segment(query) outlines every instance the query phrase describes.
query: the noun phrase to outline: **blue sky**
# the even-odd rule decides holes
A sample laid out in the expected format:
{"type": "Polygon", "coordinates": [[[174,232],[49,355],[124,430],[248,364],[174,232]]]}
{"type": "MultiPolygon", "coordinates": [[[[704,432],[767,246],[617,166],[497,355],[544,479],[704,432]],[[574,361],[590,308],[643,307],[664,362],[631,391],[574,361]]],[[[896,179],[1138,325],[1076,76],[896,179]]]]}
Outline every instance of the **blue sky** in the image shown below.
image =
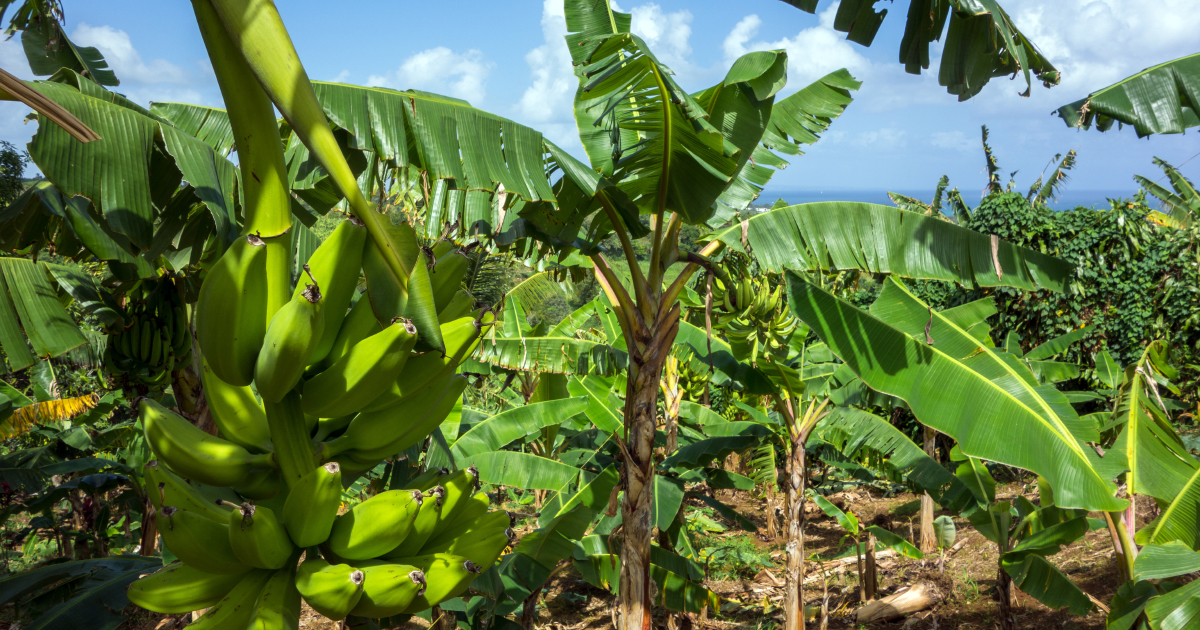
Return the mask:
{"type": "MultiPolygon", "coordinates": [[[[781,48],[789,50],[789,90],[795,90],[830,71],[845,67],[865,83],[855,101],[826,137],[776,177],[766,195],[789,190],[932,189],[943,173],[971,199],[986,183],[978,134],[983,123],[991,128],[991,142],[1006,173],[1018,169],[1017,183],[1027,188],[1055,154],[1076,148],[1080,158],[1070,189],[1134,192],[1133,174],[1159,176],[1150,159],[1156,155],[1178,165],[1200,151],[1200,132],[1138,140],[1131,129],[1104,133],[1070,131],[1051,111],[1147,66],[1196,52],[1200,20],[1194,0],[1002,0],[1015,22],[1065,74],[1061,85],[1049,90],[1036,86],[1030,99],[1017,96],[1024,84],[1004,78],[993,80],[978,97],[962,104],[936,84],[937,48],[932,69],[919,77],[906,74],[896,60],[908,3],[895,3],[872,48],[850,43],[830,28],[836,2],[821,2],[819,15],[805,14],[777,0],[712,1],[708,0],[617,0],[622,10],[634,12],[633,28],[676,73],[684,87],[695,91],[719,81],[735,57],[745,51],[781,48]]],[[[570,109],[575,84],[565,46],[561,0],[509,0],[502,3],[462,0],[431,3],[379,0],[335,3],[300,0],[276,0],[312,79],[428,90],[466,98],[473,104],[539,129],[554,141],[580,153],[570,109]]],[[[64,0],[68,33],[79,44],[99,47],[123,82],[118,89],[138,102],[183,101],[220,106],[220,98],[189,3],[183,0],[64,0]]],[[[37,123],[23,123],[27,109],[17,103],[0,103],[0,138],[24,146],[37,123]]],[[[0,66],[24,78],[32,78],[18,41],[0,42],[0,66]]],[[[1200,179],[1199,157],[1182,168],[1189,177],[1200,179]]]]}

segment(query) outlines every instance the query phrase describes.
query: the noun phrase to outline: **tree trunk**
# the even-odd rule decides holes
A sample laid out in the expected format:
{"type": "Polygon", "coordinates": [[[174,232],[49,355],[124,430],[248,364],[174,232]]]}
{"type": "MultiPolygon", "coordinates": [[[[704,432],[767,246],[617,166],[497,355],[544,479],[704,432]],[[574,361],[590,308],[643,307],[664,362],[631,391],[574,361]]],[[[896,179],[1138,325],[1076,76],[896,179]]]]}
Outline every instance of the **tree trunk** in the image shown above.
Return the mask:
{"type": "Polygon", "coordinates": [[[804,518],[803,503],[805,476],[806,455],[803,441],[798,437],[793,437],[787,463],[786,506],[784,519],[787,530],[785,588],[784,600],[785,622],[784,630],[803,630],[805,626],[802,591],[803,577],[804,542],[802,530],[804,518]]]}
{"type": "Polygon", "coordinates": [[[877,580],[877,566],[875,554],[876,539],[873,534],[868,532],[865,552],[864,569],[862,577],[864,592],[864,602],[872,601],[876,599],[877,580]]]}
{"type": "Polygon", "coordinates": [[[998,568],[997,581],[997,594],[999,603],[1000,615],[1000,626],[1001,630],[1015,630],[1016,626],[1013,609],[1016,605],[1015,593],[1013,590],[1011,578],[1002,568],[998,568]]]}
{"type": "MultiPolygon", "coordinates": [[[[926,554],[933,553],[937,547],[936,537],[933,530],[934,510],[934,501],[927,492],[922,494],[920,501],[920,538],[919,549],[926,554]]],[[[936,461],[936,430],[924,426],[924,452],[936,461]]]]}
{"type": "Polygon", "coordinates": [[[624,413],[626,444],[624,472],[625,493],[622,502],[623,528],[621,556],[618,630],[648,630],[652,629],[651,610],[653,600],[650,573],[650,558],[653,528],[652,515],[654,460],[654,442],[657,400],[662,369],[678,331],[679,305],[675,303],[644,339],[630,341],[630,360],[626,402],[624,413]]]}

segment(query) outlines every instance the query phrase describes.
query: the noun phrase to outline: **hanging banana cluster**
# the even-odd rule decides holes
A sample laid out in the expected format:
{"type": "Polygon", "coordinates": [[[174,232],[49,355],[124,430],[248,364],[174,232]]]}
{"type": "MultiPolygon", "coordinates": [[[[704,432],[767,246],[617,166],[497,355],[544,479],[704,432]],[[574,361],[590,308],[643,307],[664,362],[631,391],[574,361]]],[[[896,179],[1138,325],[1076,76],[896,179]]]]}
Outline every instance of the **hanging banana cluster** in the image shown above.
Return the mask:
{"type": "MultiPolygon", "coordinates": [[[[291,619],[298,613],[301,597],[322,614],[338,620],[350,614],[373,617],[415,613],[462,593],[478,573],[493,565],[510,540],[509,517],[505,512],[488,512],[488,496],[477,492],[478,474],[473,468],[457,472],[431,471],[407,488],[380,493],[339,516],[343,485],[424,438],[447,417],[468,383],[457,367],[475,349],[492,316],[458,288],[467,269],[465,254],[445,242],[429,252],[440,256],[429,272],[446,351],[416,352],[417,328],[403,317],[380,324],[366,295],[352,305],[368,234],[362,224],[348,219],[313,253],[294,289],[289,278],[274,278],[265,264],[267,242],[252,235],[240,238],[208,273],[196,306],[197,333],[204,360],[203,385],[219,435],[209,435],[152,400],[142,401],[140,417],[156,459],[145,466],[144,479],[164,543],[182,562],[132,584],[129,599],[150,611],[173,614],[211,607],[193,628],[244,628],[260,615],[291,619]],[[288,282],[292,297],[268,319],[266,296],[276,282],[288,282]],[[200,491],[204,486],[220,488],[226,498],[215,502],[200,491]]],[[[290,623],[250,627],[297,627],[290,623]]]]}
{"type": "Polygon", "coordinates": [[[789,338],[798,326],[798,320],[786,309],[782,308],[782,286],[777,285],[773,291],[769,282],[763,279],[742,278],[732,290],[728,290],[720,279],[713,279],[713,304],[720,304],[724,313],[719,316],[717,324],[724,332],[733,347],[744,352],[743,356],[749,356],[753,365],[761,354],[786,354],[789,338]]]}
{"type": "Polygon", "coordinates": [[[188,328],[186,314],[173,280],[168,276],[157,281],[144,283],[141,296],[130,301],[125,313],[126,326],[110,334],[102,362],[109,373],[130,383],[143,385],[153,389],[161,389],[170,383],[170,372],[184,366],[192,358],[192,338],[188,328]]]}

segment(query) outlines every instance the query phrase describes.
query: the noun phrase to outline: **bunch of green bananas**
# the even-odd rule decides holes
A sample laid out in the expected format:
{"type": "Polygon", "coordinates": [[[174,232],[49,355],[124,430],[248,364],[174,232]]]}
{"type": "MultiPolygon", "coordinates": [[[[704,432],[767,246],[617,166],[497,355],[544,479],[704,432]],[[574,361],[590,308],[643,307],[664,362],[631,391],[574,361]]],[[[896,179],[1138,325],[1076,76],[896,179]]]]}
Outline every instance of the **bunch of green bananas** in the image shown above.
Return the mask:
{"type": "Polygon", "coordinates": [[[300,597],[322,615],[339,621],[349,615],[378,618],[419,612],[464,592],[476,575],[493,564],[512,540],[511,517],[503,511],[489,512],[487,494],[476,493],[478,474],[473,468],[456,472],[435,469],[411,481],[406,488],[384,492],[337,516],[342,487],[341,468],[333,461],[315,469],[293,487],[279,515],[266,506],[220,500],[215,501],[153,460],[146,467],[147,492],[157,511],[156,518],[165,543],[181,560],[133,583],[127,591],[129,599],[143,608],[166,614],[179,614],[203,608],[211,608],[194,626],[201,628],[245,628],[261,617],[288,616],[299,607],[300,597]],[[306,548],[304,562],[297,564],[301,549],[306,548]]]}
{"type": "Polygon", "coordinates": [[[477,471],[431,471],[408,489],[383,492],[339,516],[343,487],[384,460],[425,439],[448,415],[468,383],[457,367],[474,351],[493,316],[459,288],[467,269],[467,257],[448,242],[430,249],[429,287],[424,298],[413,289],[407,299],[429,299],[438,311],[445,351],[416,352],[417,328],[403,317],[380,323],[366,294],[353,302],[368,241],[364,225],[346,219],[312,255],[294,288],[288,278],[274,278],[263,260],[272,242],[252,235],[239,238],[209,272],[196,305],[197,336],[204,357],[203,386],[218,435],[207,434],[153,400],[141,401],[140,418],[156,460],[146,466],[144,478],[164,543],[182,562],[134,583],[129,599],[150,610],[174,614],[212,606],[196,627],[244,627],[260,613],[289,618],[302,598],[325,615],[339,619],[349,614],[378,617],[417,612],[464,591],[476,575],[494,563],[508,543],[509,516],[488,510],[487,494],[477,494],[477,471]],[[268,316],[266,297],[273,283],[286,282],[292,298],[268,316]],[[225,494],[216,502],[201,490],[215,487],[225,494]]]}
{"type": "Polygon", "coordinates": [[[102,361],[108,372],[129,382],[140,384],[155,389],[161,389],[170,383],[170,372],[183,366],[192,358],[192,340],[183,303],[179,296],[172,278],[168,276],[142,286],[140,298],[130,300],[125,312],[126,325],[110,333],[102,361]]]}
{"type": "Polygon", "coordinates": [[[766,281],[743,280],[738,285],[738,304],[743,305],[718,318],[718,326],[723,330],[731,345],[742,356],[749,356],[751,363],[757,363],[760,354],[781,354],[786,357],[789,338],[798,326],[798,320],[789,311],[781,308],[782,296],[782,287],[777,285],[773,291],[766,281]],[[749,287],[750,296],[743,296],[743,287],[749,287]]]}

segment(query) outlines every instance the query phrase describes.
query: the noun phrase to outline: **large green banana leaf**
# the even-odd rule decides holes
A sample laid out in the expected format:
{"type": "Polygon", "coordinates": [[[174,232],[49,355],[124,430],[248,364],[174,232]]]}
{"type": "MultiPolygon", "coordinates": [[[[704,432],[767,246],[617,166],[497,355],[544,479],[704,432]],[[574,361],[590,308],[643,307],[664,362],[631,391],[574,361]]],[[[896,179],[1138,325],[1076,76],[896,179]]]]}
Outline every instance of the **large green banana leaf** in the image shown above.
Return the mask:
{"type": "Polygon", "coordinates": [[[221,155],[226,156],[232,151],[235,140],[227,111],[222,109],[184,103],[168,102],[153,102],[149,108],[152,113],[168,121],[178,129],[206,143],[221,155]]]}
{"type": "Polygon", "coordinates": [[[544,427],[560,424],[566,419],[583,412],[588,402],[583,398],[568,398],[530,404],[500,413],[477,424],[457,438],[451,450],[456,459],[465,459],[475,454],[499,450],[513,442],[540,431],[544,427]]]}
{"type": "Polygon", "coordinates": [[[971,491],[954,475],[889,422],[873,414],[850,407],[837,407],[818,423],[811,439],[819,438],[846,454],[850,454],[866,449],[886,456],[893,467],[909,481],[928,493],[949,509],[960,512],[971,501],[971,491]]]}
{"type": "Polygon", "coordinates": [[[581,377],[577,376],[568,381],[568,390],[572,396],[585,396],[588,402],[585,412],[588,418],[599,430],[611,434],[623,433],[623,403],[614,391],[612,380],[597,376],[592,375],[581,377]]]}
{"type": "Polygon", "coordinates": [[[788,269],[829,271],[855,269],[894,274],[905,278],[943,280],[982,286],[1009,286],[1026,289],[1042,288],[1062,291],[1073,270],[1070,264],[1038,252],[995,239],[940,219],[881,205],[853,202],[822,202],[782,207],[755,215],[712,235],[737,250],[750,250],[760,264],[773,273],[788,269]]]}
{"type": "Polygon", "coordinates": [[[1032,470],[1047,479],[1055,490],[1057,506],[1110,511],[1123,509],[1128,502],[1115,497],[1114,479],[1121,471],[1120,462],[1102,460],[1087,443],[1099,440],[1095,427],[1079,419],[1065,397],[1050,385],[1039,385],[1029,370],[1013,357],[988,348],[940,314],[932,311],[890,277],[870,313],[862,311],[790,271],[788,275],[790,307],[841,359],[873,389],[904,399],[919,421],[956,439],[964,454],[1032,470]]]}
{"type": "Polygon", "coordinates": [[[39,118],[39,128],[29,146],[30,156],[46,176],[67,196],[82,195],[90,200],[104,216],[112,231],[124,235],[138,250],[153,250],[156,222],[173,218],[159,208],[186,215],[195,202],[202,202],[211,215],[217,234],[229,241],[236,236],[235,187],[236,167],[207,144],[173,126],[166,120],[66,69],[47,82],[32,82],[33,87],[66,109],[98,133],[102,139],[83,144],[70,137],[64,130],[39,118]],[[181,181],[189,186],[180,188],[181,181]]]}
{"type": "Polygon", "coordinates": [[[756,199],[776,171],[789,163],[775,152],[799,156],[801,144],[814,144],[836,118],[843,113],[852,100],[849,92],[862,86],[844,69],[834,71],[785,98],[774,102],[775,94],[786,82],[787,55],[779,50],[748,53],[735,61],[723,82],[696,95],[696,99],[704,106],[713,125],[720,130],[726,141],[738,149],[738,172],[717,200],[713,216],[706,222],[713,228],[719,227],[744,210],[756,199]]]}
{"type": "MultiPolygon", "coordinates": [[[[77,46],[68,38],[59,22],[52,18],[44,18],[34,22],[29,22],[26,29],[22,31],[21,42],[32,73],[37,76],[51,76],[63,69],[69,70],[86,77],[100,85],[114,87],[120,84],[119,80],[97,48],[77,46]]],[[[33,3],[26,3],[18,12],[23,11],[33,3]]],[[[12,18],[14,23],[20,21],[20,16],[12,18]]]]}
{"type": "Polygon", "coordinates": [[[1133,126],[1139,137],[1160,133],[1183,133],[1185,129],[1200,125],[1200,52],[1145,69],[1114,84],[1092,93],[1085,98],[1061,107],[1056,112],[1068,126],[1087,129],[1094,125],[1101,131],[1107,131],[1116,123],[1133,126]]]}
{"type": "Polygon", "coordinates": [[[9,368],[14,371],[22,370],[36,363],[38,358],[59,356],[88,342],[59,299],[57,291],[50,282],[46,264],[19,258],[0,258],[0,345],[7,359],[9,368]]]}
{"type": "Polygon", "coordinates": [[[563,491],[580,473],[580,469],[550,459],[530,454],[510,451],[495,451],[473,454],[456,463],[463,467],[474,465],[479,470],[481,482],[518,488],[563,491]]]}
{"type": "MultiPolygon", "coordinates": [[[[898,58],[910,74],[918,74],[930,65],[930,43],[941,38],[949,21],[939,74],[939,83],[963,101],[978,93],[991,78],[1021,73],[1027,86],[1025,96],[1032,85],[1031,72],[1048,87],[1057,84],[1060,78],[1057,70],[1017,28],[1010,17],[995,0],[911,0],[898,58]]],[[[835,17],[834,29],[846,33],[849,40],[867,46],[871,45],[889,9],[876,10],[873,0],[842,0],[835,17]]],[[[820,0],[782,0],[809,13],[816,13],[820,0]]]]}

